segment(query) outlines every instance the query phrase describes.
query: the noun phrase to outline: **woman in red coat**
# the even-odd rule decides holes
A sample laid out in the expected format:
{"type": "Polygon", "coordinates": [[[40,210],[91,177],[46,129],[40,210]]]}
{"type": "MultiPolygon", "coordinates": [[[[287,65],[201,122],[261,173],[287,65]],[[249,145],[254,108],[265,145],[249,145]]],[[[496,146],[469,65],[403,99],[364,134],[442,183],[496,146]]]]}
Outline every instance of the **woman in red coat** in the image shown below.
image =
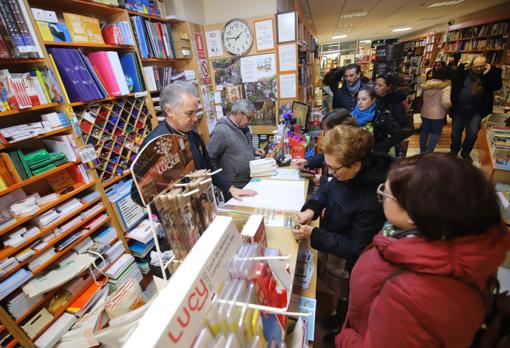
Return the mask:
{"type": "Polygon", "coordinates": [[[390,170],[386,183],[378,189],[378,195],[383,204],[387,223],[360,257],[353,270],[350,283],[350,297],[348,314],[342,330],[336,338],[336,347],[468,347],[483,321],[485,309],[481,294],[473,285],[484,291],[489,277],[495,274],[510,247],[510,236],[507,228],[502,222],[494,188],[477,168],[457,158],[446,154],[431,153],[404,159],[390,170]]]}

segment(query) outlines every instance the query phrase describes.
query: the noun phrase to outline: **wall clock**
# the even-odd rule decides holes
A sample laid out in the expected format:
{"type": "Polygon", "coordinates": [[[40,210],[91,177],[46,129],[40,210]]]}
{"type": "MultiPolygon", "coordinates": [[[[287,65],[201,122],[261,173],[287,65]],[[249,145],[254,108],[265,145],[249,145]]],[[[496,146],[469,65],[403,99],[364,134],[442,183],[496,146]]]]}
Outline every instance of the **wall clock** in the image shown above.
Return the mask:
{"type": "Polygon", "coordinates": [[[251,29],[249,25],[244,21],[240,19],[232,19],[225,24],[223,34],[223,45],[226,51],[233,55],[240,56],[246,54],[250,49],[253,43],[253,37],[251,29]]]}

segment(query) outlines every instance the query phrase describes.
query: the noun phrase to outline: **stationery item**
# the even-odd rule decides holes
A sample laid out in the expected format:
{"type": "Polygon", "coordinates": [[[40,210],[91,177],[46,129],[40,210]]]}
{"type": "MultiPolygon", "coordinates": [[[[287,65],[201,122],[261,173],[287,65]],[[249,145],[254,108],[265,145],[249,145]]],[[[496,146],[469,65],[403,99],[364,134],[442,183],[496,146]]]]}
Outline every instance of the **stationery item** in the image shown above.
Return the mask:
{"type": "Polygon", "coordinates": [[[38,338],[35,342],[36,347],[41,348],[49,348],[53,347],[72,326],[77,320],[75,316],[71,314],[67,313],[63,313],[43,334],[42,336],[38,338]]]}
{"type": "Polygon", "coordinates": [[[32,271],[40,267],[41,266],[50,259],[56,254],[55,250],[53,247],[47,250],[29,263],[28,268],[32,271]]]}
{"type": "Polygon", "coordinates": [[[153,22],[140,16],[132,16],[130,17],[142,58],[175,58],[175,50],[172,38],[172,31],[170,23],[153,22]]]}
{"type": "Polygon", "coordinates": [[[127,313],[144,305],[145,303],[145,299],[141,288],[137,280],[132,278],[127,281],[113,293],[109,296],[105,305],[105,311],[110,319],[114,319],[127,313]]]}
{"type": "Polygon", "coordinates": [[[120,240],[116,242],[102,254],[106,257],[108,263],[111,263],[118,259],[125,251],[124,244],[120,240]]]}
{"type": "Polygon", "coordinates": [[[41,300],[42,296],[37,296],[33,298],[29,297],[21,291],[18,290],[11,295],[6,301],[8,310],[15,320],[17,320],[22,316],[36,303],[41,300]]]}
{"type": "Polygon", "coordinates": [[[46,308],[42,308],[41,310],[28,320],[26,324],[22,326],[23,329],[31,339],[35,337],[47,324],[53,320],[53,316],[50,314],[46,308]]]}
{"type": "Polygon", "coordinates": [[[115,262],[105,273],[111,278],[116,279],[135,261],[133,256],[129,254],[125,254],[115,262]]]}
{"type": "Polygon", "coordinates": [[[32,278],[32,273],[23,268],[21,268],[13,274],[6,279],[0,282],[0,300],[4,298],[16,289],[25,283],[28,279],[32,278]]]}
{"type": "Polygon", "coordinates": [[[14,256],[18,262],[23,262],[35,254],[34,250],[30,248],[27,248],[22,251],[14,256]]]}
{"type": "Polygon", "coordinates": [[[82,43],[89,43],[104,44],[98,19],[81,15],[68,13],[64,12],[63,16],[70,33],[73,42],[82,43]]]}
{"type": "Polygon", "coordinates": [[[35,21],[38,27],[41,34],[43,40],[47,42],[72,42],[71,36],[67,27],[65,23],[50,23],[42,21],[35,21]]]}
{"type": "MultiPolygon", "coordinates": [[[[148,243],[153,239],[152,228],[151,222],[147,219],[144,219],[132,230],[126,234],[126,237],[133,239],[141,243],[148,243]]],[[[154,222],[154,226],[156,231],[162,231],[163,229],[162,225],[158,222],[154,222]]]]}
{"type": "Polygon", "coordinates": [[[131,80],[131,84],[132,88],[128,88],[130,92],[141,92],[145,90],[143,84],[143,79],[141,78],[140,71],[135,55],[131,52],[120,55],[120,62],[122,66],[122,69],[127,78],[131,80]]]}
{"type": "Polygon", "coordinates": [[[244,242],[249,243],[257,243],[265,247],[267,244],[265,232],[264,219],[263,215],[256,215],[254,214],[249,217],[243,228],[241,234],[241,238],[242,236],[244,242]]]}
{"type": "Polygon", "coordinates": [[[94,262],[94,258],[87,254],[72,255],[61,262],[57,268],[52,270],[46,274],[39,276],[28,283],[22,288],[25,293],[31,297],[44,293],[56,288],[70,280],[82,272],[94,262]]]}
{"type": "Polygon", "coordinates": [[[95,303],[94,298],[97,300],[99,297],[95,295],[99,294],[100,296],[101,286],[94,281],[77,299],[70,304],[66,310],[67,312],[75,315],[80,317],[90,309],[95,303]]]}
{"type": "Polygon", "coordinates": [[[277,174],[277,166],[276,161],[272,158],[261,159],[253,160],[249,162],[250,168],[250,176],[253,177],[271,176],[277,174]]]}
{"type": "Polygon", "coordinates": [[[103,26],[101,30],[103,38],[107,44],[116,45],[135,45],[134,39],[131,33],[130,24],[126,21],[121,21],[113,23],[109,23],[103,26]]]}
{"type": "Polygon", "coordinates": [[[93,235],[92,238],[95,242],[103,245],[107,245],[113,241],[117,236],[116,232],[114,231],[116,230],[111,227],[107,227],[100,230],[93,235]]]}

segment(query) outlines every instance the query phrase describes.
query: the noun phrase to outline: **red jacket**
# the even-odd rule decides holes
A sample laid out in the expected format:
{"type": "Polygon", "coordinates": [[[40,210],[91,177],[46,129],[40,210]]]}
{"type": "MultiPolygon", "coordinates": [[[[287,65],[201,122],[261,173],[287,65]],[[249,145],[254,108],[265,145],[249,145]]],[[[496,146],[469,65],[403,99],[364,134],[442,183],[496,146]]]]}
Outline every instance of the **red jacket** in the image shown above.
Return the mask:
{"type": "Polygon", "coordinates": [[[477,236],[466,236],[447,241],[436,241],[430,242],[420,237],[411,237],[396,239],[377,235],[371,244],[360,257],[353,270],[350,282],[350,300],[347,318],[340,333],[336,338],[336,347],[467,347],[482,323],[485,310],[480,294],[468,285],[449,276],[459,277],[468,282],[474,282],[483,290],[489,275],[496,273],[498,267],[504,260],[507,251],[510,247],[510,235],[506,226],[502,225],[491,229],[488,233],[477,236]],[[396,275],[385,281],[386,277],[402,267],[408,270],[396,275]]]}

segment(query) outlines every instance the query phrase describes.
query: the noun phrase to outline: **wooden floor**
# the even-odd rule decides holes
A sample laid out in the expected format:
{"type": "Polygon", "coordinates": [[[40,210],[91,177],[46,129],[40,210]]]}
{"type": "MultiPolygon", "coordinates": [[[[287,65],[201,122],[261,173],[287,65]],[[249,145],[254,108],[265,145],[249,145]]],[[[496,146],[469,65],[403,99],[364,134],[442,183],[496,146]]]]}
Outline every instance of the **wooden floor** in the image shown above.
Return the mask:
{"type": "MultiPolygon", "coordinates": [[[[451,119],[449,118],[447,124],[443,128],[441,136],[434,152],[450,152],[451,136],[451,119]]],[[[409,138],[409,142],[408,157],[419,153],[419,134],[415,133],[409,138]]],[[[475,144],[474,148],[471,154],[474,161],[474,165],[478,163],[478,155],[477,144],[475,144]]],[[[418,128],[421,124],[421,119],[419,115],[415,115],[415,127],[418,128]]]]}

